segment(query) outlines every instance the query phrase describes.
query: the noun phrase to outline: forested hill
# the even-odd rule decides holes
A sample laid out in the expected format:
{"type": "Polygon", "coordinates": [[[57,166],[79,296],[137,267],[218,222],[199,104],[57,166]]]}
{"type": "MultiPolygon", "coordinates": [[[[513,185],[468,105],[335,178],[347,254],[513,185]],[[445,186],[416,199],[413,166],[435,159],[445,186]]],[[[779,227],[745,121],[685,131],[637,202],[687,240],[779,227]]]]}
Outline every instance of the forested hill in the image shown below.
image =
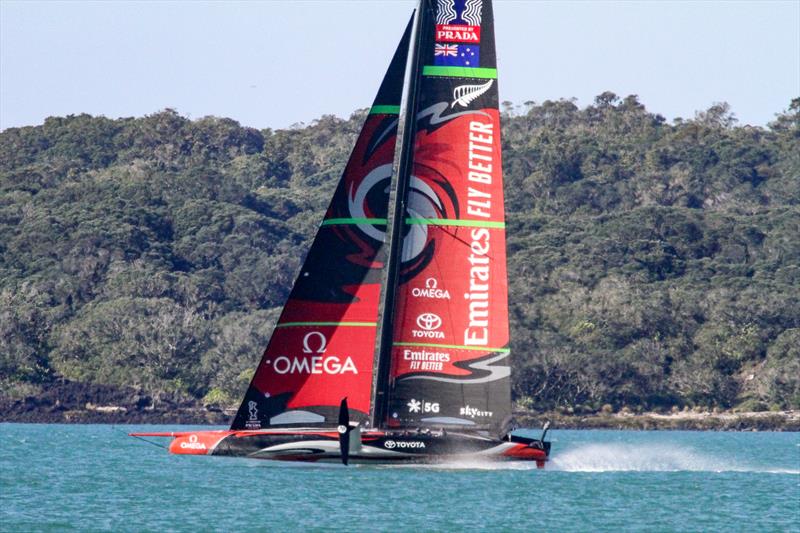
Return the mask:
{"type": "MultiPolygon", "coordinates": [[[[568,99],[505,109],[503,134],[508,226],[514,393],[520,405],[546,409],[562,406],[588,412],[604,406],[658,409],[687,406],[760,409],[800,407],[800,97],[767,128],[739,127],[725,104],[671,124],[645,109],[634,96],[621,99],[607,92],[583,110],[568,99]]],[[[168,110],[147,117],[113,120],[85,115],[47,119],[42,126],[8,129],[0,133],[0,395],[10,398],[32,396],[67,381],[135,389],[153,397],[181,395],[223,405],[236,402],[244,391],[365,116],[362,111],[345,120],[326,115],[311,125],[276,131],[250,129],[224,118],[188,119],[168,110]]]]}

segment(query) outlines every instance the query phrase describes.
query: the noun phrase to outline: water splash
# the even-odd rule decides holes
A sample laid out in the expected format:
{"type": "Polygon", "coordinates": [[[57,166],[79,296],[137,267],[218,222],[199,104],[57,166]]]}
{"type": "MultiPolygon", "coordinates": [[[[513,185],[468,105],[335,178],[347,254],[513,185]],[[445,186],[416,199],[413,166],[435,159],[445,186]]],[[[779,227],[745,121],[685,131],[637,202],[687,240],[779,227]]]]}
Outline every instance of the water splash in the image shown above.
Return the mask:
{"type": "Polygon", "coordinates": [[[483,471],[512,470],[536,470],[537,468],[535,461],[506,461],[471,459],[462,459],[449,461],[426,464],[409,464],[383,465],[389,468],[424,468],[430,470],[479,470],[483,471]]]}
{"type": "MultiPolygon", "coordinates": [[[[545,466],[543,472],[716,472],[751,472],[756,473],[800,475],[800,469],[790,469],[771,466],[750,464],[739,459],[719,456],[679,444],[588,443],[572,446],[562,451],[557,448],[545,466]]],[[[391,464],[366,464],[352,463],[350,468],[371,470],[376,469],[396,469],[454,471],[464,470],[479,471],[536,471],[537,467],[534,461],[496,461],[471,458],[446,462],[426,464],[409,463],[391,464]]],[[[313,463],[274,461],[250,459],[241,463],[250,468],[267,467],[311,469],[339,469],[346,468],[337,461],[313,463]]],[[[227,464],[228,458],[219,458],[227,464]]]]}
{"type": "Polygon", "coordinates": [[[722,458],[700,452],[688,447],[651,444],[596,443],[577,446],[561,453],[555,453],[547,465],[547,469],[571,472],[601,472],[634,471],[675,472],[679,471],[702,472],[750,472],[792,474],[800,474],[800,470],[761,467],[746,464],[727,458],[722,458]]]}

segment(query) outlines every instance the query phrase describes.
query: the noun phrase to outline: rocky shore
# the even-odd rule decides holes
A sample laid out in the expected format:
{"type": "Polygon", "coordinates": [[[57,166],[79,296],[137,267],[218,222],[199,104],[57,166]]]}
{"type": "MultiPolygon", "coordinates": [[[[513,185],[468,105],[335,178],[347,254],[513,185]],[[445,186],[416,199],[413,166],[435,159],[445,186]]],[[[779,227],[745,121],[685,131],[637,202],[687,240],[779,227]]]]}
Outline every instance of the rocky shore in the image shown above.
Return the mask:
{"type": "MultiPolygon", "coordinates": [[[[225,425],[229,423],[234,413],[235,406],[206,405],[185,395],[164,393],[152,396],[132,388],[126,389],[60,380],[49,384],[34,395],[12,397],[0,394],[0,422],[51,423],[159,424],[202,424],[225,425]]],[[[689,430],[756,431],[800,431],[800,411],[737,412],[733,411],[710,412],[685,410],[667,414],[650,412],[634,413],[628,411],[585,414],[571,414],[559,412],[537,413],[520,409],[513,414],[520,427],[539,428],[549,419],[552,428],[567,429],[689,430]]]]}
{"type": "Polygon", "coordinates": [[[164,393],[152,396],[133,388],[121,388],[59,380],[48,384],[34,395],[12,397],[0,394],[0,422],[47,423],[149,424],[208,424],[223,425],[229,423],[232,413],[226,413],[220,406],[206,405],[185,395],[164,393]]]}

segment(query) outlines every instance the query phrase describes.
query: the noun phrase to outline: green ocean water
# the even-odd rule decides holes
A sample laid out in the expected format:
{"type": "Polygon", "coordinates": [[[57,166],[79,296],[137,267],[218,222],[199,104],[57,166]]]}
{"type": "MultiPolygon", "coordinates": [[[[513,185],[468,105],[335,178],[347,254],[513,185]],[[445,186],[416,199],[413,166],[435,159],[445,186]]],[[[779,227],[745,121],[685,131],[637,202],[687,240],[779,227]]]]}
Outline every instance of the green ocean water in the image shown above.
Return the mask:
{"type": "Polygon", "coordinates": [[[0,531],[542,531],[800,531],[800,433],[635,432],[631,431],[552,431],[553,459],[543,471],[522,463],[392,467],[321,465],[289,465],[257,460],[169,455],[165,450],[126,436],[126,431],[177,429],[158,426],[58,425],[0,424],[0,531]]]}

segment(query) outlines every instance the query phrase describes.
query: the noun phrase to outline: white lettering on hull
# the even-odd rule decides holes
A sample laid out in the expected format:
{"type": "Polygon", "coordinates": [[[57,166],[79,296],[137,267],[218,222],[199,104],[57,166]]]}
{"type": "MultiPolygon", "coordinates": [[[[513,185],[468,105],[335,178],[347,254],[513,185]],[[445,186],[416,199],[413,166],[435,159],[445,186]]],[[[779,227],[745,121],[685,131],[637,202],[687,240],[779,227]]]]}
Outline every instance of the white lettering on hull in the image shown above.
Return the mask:
{"type": "Polygon", "coordinates": [[[180,443],[180,448],[183,449],[206,450],[207,448],[205,444],[201,442],[198,442],[198,438],[196,435],[192,434],[189,438],[188,442],[184,441],[180,443]]]}
{"type": "Polygon", "coordinates": [[[388,440],[384,442],[384,447],[387,449],[393,449],[398,448],[403,449],[414,448],[419,449],[426,448],[425,442],[419,441],[400,441],[388,440]]]}

